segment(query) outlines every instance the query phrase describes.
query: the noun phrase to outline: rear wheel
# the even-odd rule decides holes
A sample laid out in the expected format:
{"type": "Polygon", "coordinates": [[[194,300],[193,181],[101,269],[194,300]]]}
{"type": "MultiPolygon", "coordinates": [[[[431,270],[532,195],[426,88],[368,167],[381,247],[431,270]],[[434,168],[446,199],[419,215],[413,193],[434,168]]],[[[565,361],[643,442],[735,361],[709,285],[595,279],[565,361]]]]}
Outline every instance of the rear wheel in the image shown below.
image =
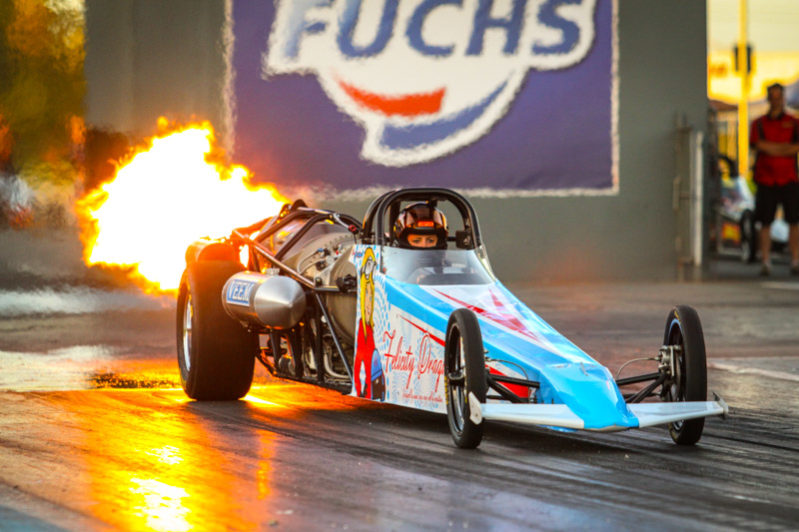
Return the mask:
{"type": "MultiPolygon", "coordinates": [[[[678,306],[670,312],[667,319],[664,340],[664,345],[674,347],[674,359],[671,378],[664,384],[663,399],[668,402],[705,401],[707,393],[707,377],[705,345],[702,328],[697,312],[690,306],[678,306]]],[[[701,437],[704,425],[704,418],[700,418],[669,423],[669,432],[675,443],[686,445],[695,444],[701,437]]]]}
{"type": "Polygon", "coordinates": [[[474,313],[467,309],[457,309],[452,314],[448,323],[445,347],[445,382],[448,422],[454,443],[461,448],[475,448],[480,444],[483,434],[483,424],[472,421],[468,395],[473,394],[479,402],[484,403],[486,399],[487,386],[484,351],[479,323],[474,313]]]}
{"type": "Polygon", "coordinates": [[[230,261],[199,261],[190,265],[184,274],[179,289],[177,311],[177,355],[183,389],[190,398],[201,400],[234,400],[246,395],[252,382],[255,357],[259,350],[257,334],[251,333],[238,322],[227,315],[222,305],[222,292],[225,282],[234,274],[244,269],[239,263],[230,261]]]}

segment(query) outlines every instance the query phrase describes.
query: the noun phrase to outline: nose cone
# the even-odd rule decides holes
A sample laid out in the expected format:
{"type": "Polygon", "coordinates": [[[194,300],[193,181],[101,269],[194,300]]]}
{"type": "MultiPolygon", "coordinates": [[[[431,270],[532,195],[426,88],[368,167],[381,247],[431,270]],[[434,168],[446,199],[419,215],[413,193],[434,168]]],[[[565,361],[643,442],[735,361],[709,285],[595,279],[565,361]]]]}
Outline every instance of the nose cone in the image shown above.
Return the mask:
{"type": "Polygon", "coordinates": [[[561,363],[546,366],[541,370],[539,395],[542,403],[564,403],[577,415],[584,420],[584,429],[600,429],[612,427],[638,427],[638,420],[629,410],[610,372],[601,365],[586,363],[561,363]]]}

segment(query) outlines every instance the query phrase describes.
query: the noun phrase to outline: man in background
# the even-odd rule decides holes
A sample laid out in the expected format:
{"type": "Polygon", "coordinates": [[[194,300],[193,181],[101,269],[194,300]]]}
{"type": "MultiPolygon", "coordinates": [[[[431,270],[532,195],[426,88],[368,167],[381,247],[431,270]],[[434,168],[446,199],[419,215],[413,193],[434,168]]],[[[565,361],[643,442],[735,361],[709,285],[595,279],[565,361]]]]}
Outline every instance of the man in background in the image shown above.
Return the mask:
{"type": "Polygon", "coordinates": [[[784,97],[784,87],[778,82],[767,87],[767,94],[769,109],[766,114],[752,122],[750,136],[750,144],[756,151],[756,158],[754,166],[754,180],[757,186],[755,212],[755,221],[760,221],[759,239],[762,262],[761,275],[768,276],[771,272],[771,243],[770,228],[775,216],[777,205],[782,204],[784,217],[790,228],[789,237],[789,246],[791,257],[791,275],[799,275],[799,176],[797,170],[797,153],[799,153],[799,120],[785,112],[784,97]]]}

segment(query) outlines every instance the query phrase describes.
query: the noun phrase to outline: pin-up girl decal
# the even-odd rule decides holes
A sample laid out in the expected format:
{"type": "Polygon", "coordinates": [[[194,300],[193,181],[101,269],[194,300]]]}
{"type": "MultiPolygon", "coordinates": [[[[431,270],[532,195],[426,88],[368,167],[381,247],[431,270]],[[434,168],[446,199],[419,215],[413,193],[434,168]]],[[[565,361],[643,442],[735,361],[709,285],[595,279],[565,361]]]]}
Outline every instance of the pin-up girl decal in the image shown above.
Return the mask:
{"type": "Polygon", "coordinates": [[[382,400],[385,396],[385,389],[384,378],[379,354],[376,349],[373,331],[374,293],[375,292],[374,275],[376,264],[373,249],[366,249],[360,269],[359,281],[360,318],[357,328],[357,338],[354,369],[354,376],[356,392],[358,396],[382,400]]]}

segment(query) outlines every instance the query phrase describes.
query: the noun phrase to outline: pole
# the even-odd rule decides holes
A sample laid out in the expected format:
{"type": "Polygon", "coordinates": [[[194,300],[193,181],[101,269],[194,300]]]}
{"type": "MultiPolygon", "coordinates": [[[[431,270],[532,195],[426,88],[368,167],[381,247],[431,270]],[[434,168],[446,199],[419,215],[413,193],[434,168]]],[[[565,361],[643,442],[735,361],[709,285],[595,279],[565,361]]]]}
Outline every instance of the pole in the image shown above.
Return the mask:
{"type": "Polygon", "coordinates": [[[749,133],[748,100],[750,85],[750,75],[747,63],[748,55],[747,50],[748,40],[747,0],[739,0],[739,24],[737,54],[737,62],[741,79],[740,93],[738,105],[738,167],[740,175],[748,178],[749,170],[749,133]]]}

